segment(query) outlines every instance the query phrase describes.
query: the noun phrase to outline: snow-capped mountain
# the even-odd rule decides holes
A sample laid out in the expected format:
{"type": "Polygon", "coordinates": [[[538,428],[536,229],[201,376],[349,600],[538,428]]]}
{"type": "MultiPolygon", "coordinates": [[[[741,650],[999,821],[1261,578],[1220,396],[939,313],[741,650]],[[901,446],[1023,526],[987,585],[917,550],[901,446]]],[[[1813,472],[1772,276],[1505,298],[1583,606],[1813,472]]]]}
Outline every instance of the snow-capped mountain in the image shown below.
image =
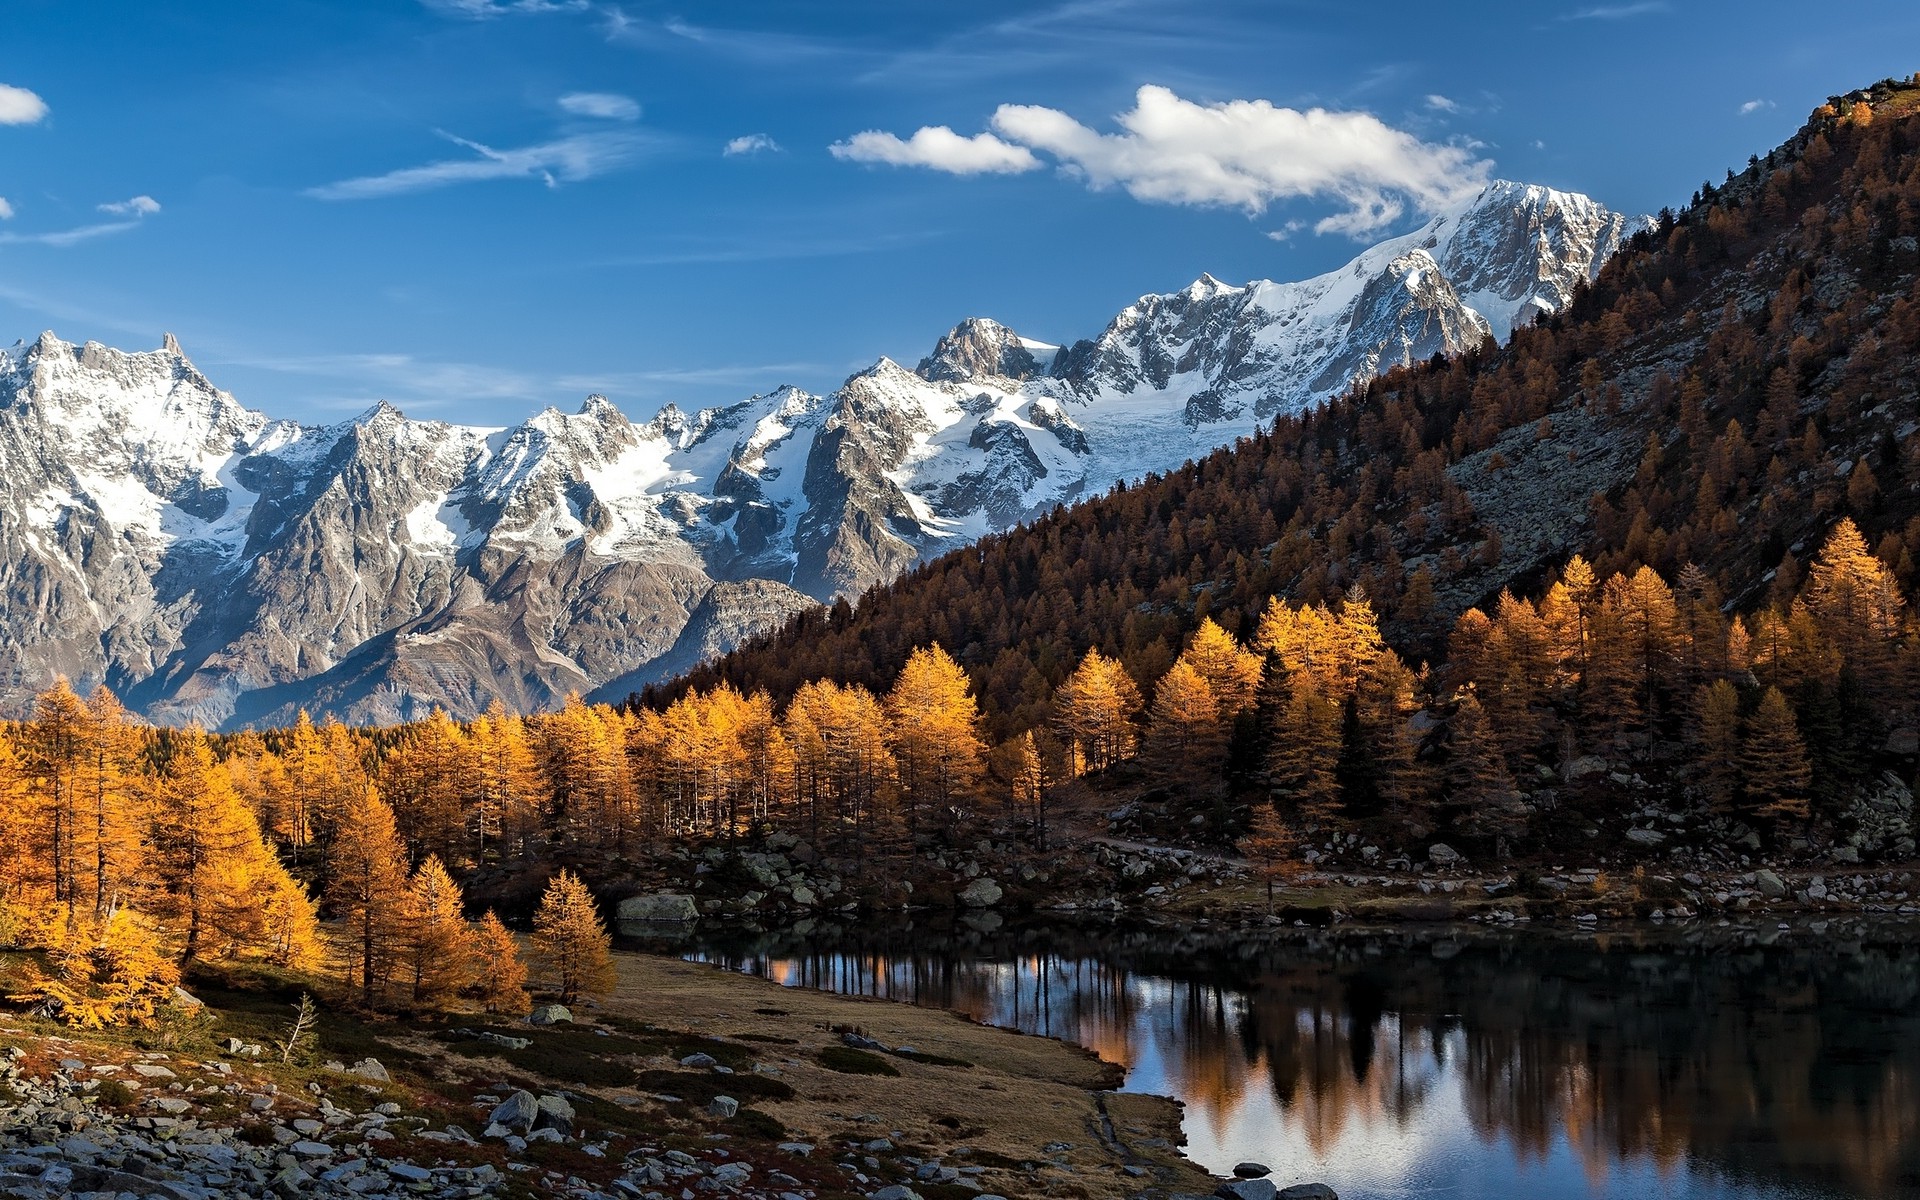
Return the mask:
{"type": "Polygon", "coordinates": [[[549,409],[508,430],[411,420],[384,403],[337,426],[304,426],[247,409],[193,367],[171,335],[159,351],[131,353],[44,336],[0,352],[0,707],[15,712],[58,672],[85,686],[104,681],[156,721],[229,726],[286,721],[301,707],[357,720],[401,720],[438,705],[468,716],[497,696],[518,709],[551,707],[572,690],[610,695],[695,662],[817,600],[859,592],[938,552],[1151,470],[1165,470],[1393,365],[1467,347],[1563,303],[1637,225],[1586,198],[1541,188],[1494,183],[1471,203],[1312,281],[1229,286],[1211,278],[1128,306],[1096,337],[1063,348],[976,318],[957,325],[913,371],[884,358],[824,398],[791,387],[691,415],[671,405],[639,424],[596,395],[575,415],[549,409]]]}

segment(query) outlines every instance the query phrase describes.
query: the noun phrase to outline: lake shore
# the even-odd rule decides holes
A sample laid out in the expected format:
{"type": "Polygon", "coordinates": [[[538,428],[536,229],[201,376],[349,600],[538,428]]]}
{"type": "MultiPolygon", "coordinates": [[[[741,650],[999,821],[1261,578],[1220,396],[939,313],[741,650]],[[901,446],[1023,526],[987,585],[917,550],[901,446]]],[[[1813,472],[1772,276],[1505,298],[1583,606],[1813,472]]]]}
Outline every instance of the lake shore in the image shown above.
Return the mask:
{"type": "Polygon", "coordinates": [[[792,987],[707,965],[647,954],[622,954],[618,959],[621,986],[604,1010],[733,1040],[747,1035],[769,1048],[768,1058],[798,1095],[762,1106],[800,1140],[837,1148],[886,1142],[872,1153],[983,1168],[975,1182],[1006,1196],[1130,1197],[1211,1192],[1218,1181],[1181,1156],[1181,1110],[1171,1099],[1116,1092],[1124,1071],[1085,1047],[970,1021],[955,1013],[889,1001],[792,987]],[[820,1066],[821,1053],[846,1045],[848,1033],[915,1057],[885,1056],[898,1075],[849,1075],[820,1066]]]}

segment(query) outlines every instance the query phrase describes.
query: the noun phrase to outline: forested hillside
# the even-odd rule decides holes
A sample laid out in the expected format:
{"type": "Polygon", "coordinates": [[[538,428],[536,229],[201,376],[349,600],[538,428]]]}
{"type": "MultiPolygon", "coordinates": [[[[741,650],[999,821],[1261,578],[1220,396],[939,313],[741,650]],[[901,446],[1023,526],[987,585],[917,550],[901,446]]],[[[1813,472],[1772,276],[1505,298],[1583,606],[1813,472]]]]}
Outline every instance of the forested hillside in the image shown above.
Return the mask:
{"type": "Polygon", "coordinates": [[[1518,333],[1509,344],[1387,375],[1360,391],[1186,467],[936,560],[851,605],[799,615],[782,631],[638,700],[651,707],[720,681],[783,698],[818,676],[882,688],[916,645],[946,645],[976,678],[992,732],[1001,738],[1049,720],[1051,694],[1089,647],[1118,658],[1143,686],[1160,676],[1205,617],[1246,638],[1272,595],[1315,604],[1361,589],[1381,614],[1387,640],[1421,662],[1439,652],[1455,615],[1508,589],[1537,595],[1570,554],[1584,553],[1600,578],[1648,565],[1669,579],[1701,577],[1736,611],[1792,597],[1810,551],[1839,516],[1851,515],[1904,587],[1913,584],[1920,538],[1920,431],[1914,404],[1919,373],[1920,89],[1891,81],[1822,106],[1795,139],[1699,191],[1695,203],[1634,238],[1562,315],[1518,333]]]}

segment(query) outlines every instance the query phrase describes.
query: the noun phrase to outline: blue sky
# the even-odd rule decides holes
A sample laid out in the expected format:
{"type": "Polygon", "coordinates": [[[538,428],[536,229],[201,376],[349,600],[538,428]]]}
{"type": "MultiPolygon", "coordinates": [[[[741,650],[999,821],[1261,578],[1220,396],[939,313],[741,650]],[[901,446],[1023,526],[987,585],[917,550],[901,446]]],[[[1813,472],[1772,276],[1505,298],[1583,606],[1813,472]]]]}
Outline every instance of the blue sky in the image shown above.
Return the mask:
{"type": "Polygon", "coordinates": [[[1088,336],[1139,293],[1176,289],[1206,270],[1226,280],[1302,277],[1331,267],[1487,174],[1585,191],[1618,208],[1651,212],[1782,140],[1826,94],[1920,69],[1920,4],[1866,0],[1829,19],[1800,3],[1577,0],[1487,4],[1080,0],[1048,5],[857,2],[652,5],[641,0],[197,0],[182,4],[11,0],[0,72],[0,325],[9,340],[52,328],[64,337],[148,349],[169,329],[216,382],[274,414],[332,421],[386,397],[414,415],[498,425],[602,390],[632,414],[723,402],[789,382],[824,390],[883,353],[912,364],[958,318],[986,314],[1048,341],[1088,336]]]}

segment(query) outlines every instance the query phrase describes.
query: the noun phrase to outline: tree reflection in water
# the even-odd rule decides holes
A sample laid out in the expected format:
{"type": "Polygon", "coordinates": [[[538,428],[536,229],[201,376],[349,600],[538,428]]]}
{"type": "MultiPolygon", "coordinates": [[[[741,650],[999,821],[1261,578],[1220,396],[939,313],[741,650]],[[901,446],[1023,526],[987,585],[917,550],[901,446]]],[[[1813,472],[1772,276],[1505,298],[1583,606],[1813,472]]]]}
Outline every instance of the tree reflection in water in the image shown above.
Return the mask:
{"type": "Polygon", "coordinates": [[[1190,1155],[1217,1172],[1246,1157],[1272,1162],[1287,1179],[1323,1178],[1347,1197],[1484,1194],[1498,1188],[1536,1197],[1920,1196],[1920,928],[1838,925],[1790,933],[1726,928],[1604,936],[1501,935],[1479,932],[1303,933],[1268,940],[1048,927],[989,934],[967,929],[818,927],[705,941],[692,956],[797,985],[950,1008],[976,1020],[1072,1040],[1130,1068],[1127,1087],[1183,1099],[1190,1155]]]}

